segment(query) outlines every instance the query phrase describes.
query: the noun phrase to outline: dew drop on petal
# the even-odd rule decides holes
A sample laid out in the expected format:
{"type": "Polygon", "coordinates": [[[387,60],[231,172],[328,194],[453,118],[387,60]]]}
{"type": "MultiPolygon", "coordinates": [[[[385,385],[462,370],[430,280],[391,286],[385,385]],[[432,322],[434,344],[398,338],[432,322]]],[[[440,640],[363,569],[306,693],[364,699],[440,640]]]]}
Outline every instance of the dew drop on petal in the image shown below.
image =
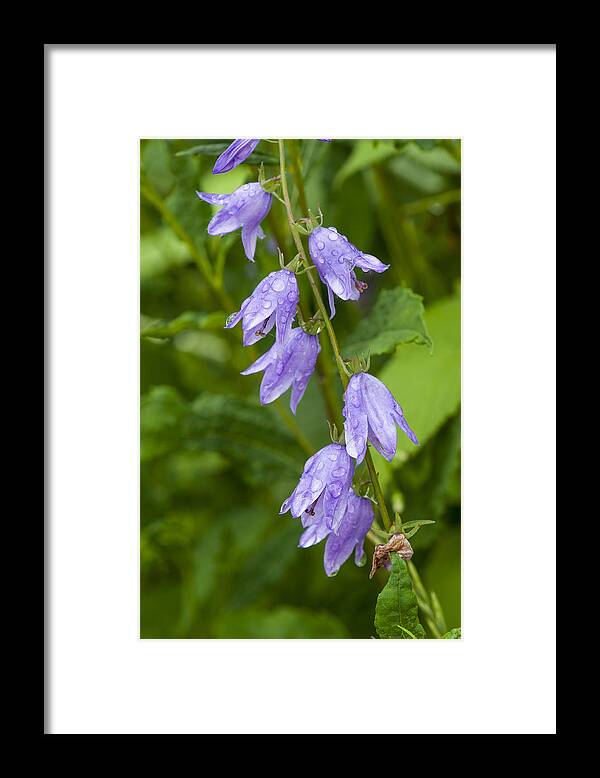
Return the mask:
{"type": "Polygon", "coordinates": [[[328,233],[328,236],[331,241],[334,241],[338,239],[338,233],[330,230],[328,233]]]}
{"type": "Polygon", "coordinates": [[[285,287],[285,283],[281,278],[277,278],[273,281],[272,286],[273,290],[277,292],[282,291],[285,287]]]}
{"type": "Polygon", "coordinates": [[[324,249],[325,245],[324,242],[320,241],[317,244],[318,249],[320,250],[324,249]]]}
{"type": "Polygon", "coordinates": [[[314,478],[311,486],[313,491],[316,491],[321,490],[323,486],[323,482],[319,479],[318,478],[314,478]]]}
{"type": "Polygon", "coordinates": [[[271,301],[267,300],[266,299],[263,303],[263,307],[266,309],[268,309],[270,308],[272,304],[271,301]]]}
{"type": "Polygon", "coordinates": [[[277,301],[279,305],[281,305],[285,302],[285,298],[281,297],[279,297],[277,301]]]}
{"type": "Polygon", "coordinates": [[[353,395],[351,399],[351,402],[354,407],[359,407],[360,405],[360,401],[357,395],[353,395]]]}
{"type": "Polygon", "coordinates": [[[254,197],[256,193],[256,189],[255,191],[254,189],[249,192],[249,197],[254,197]]]}
{"type": "Polygon", "coordinates": [[[355,509],[354,510],[354,506],[352,502],[349,502],[348,505],[347,510],[349,513],[353,513],[355,509]]]}
{"type": "Polygon", "coordinates": [[[352,423],[353,428],[355,429],[358,427],[360,423],[358,419],[354,419],[352,423]]]}
{"type": "Polygon", "coordinates": [[[345,474],[345,468],[341,467],[340,467],[338,468],[337,468],[332,471],[332,475],[335,477],[343,477],[345,474]]]}
{"type": "Polygon", "coordinates": [[[316,470],[319,471],[323,469],[323,462],[319,461],[316,465],[316,470]]]}
{"type": "Polygon", "coordinates": [[[341,484],[338,482],[332,482],[328,487],[328,492],[333,498],[337,498],[341,494],[342,488],[341,484]]]}
{"type": "Polygon", "coordinates": [[[233,313],[229,315],[226,320],[226,325],[229,325],[233,319],[234,319],[237,314],[235,313],[233,313]]]}
{"type": "Polygon", "coordinates": [[[337,459],[337,454],[332,452],[331,451],[328,455],[328,459],[331,461],[335,462],[337,459]]]}
{"type": "Polygon", "coordinates": [[[287,296],[288,301],[292,302],[295,301],[296,297],[296,294],[292,292],[289,292],[287,296]]]}
{"type": "Polygon", "coordinates": [[[269,286],[266,282],[261,288],[262,293],[263,292],[267,292],[269,290],[269,286]]]}

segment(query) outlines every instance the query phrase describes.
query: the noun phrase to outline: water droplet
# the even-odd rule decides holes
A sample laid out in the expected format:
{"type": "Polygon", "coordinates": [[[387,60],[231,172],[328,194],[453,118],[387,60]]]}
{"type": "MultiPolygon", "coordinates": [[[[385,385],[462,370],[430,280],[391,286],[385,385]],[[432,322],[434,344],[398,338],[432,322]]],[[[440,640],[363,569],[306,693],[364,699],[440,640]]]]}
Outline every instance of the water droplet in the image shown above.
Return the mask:
{"type": "Polygon", "coordinates": [[[359,407],[360,405],[360,400],[357,395],[353,395],[351,399],[351,402],[354,407],[359,407]]]}
{"type": "Polygon", "coordinates": [[[319,479],[318,478],[314,478],[312,482],[311,487],[313,491],[317,491],[321,490],[323,486],[323,482],[319,479]]]}
{"type": "Polygon", "coordinates": [[[334,499],[340,496],[342,489],[342,485],[338,482],[332,482],[328,487],[328,492],[334,499]]]}
{"type": "Polygon", "coordinates": [[[330,231],[328,234],[329,239],[332,241],[336,241],[338,238],[338,237],[337,233],[333,232],[330,231]]]}
{"type": "Polygon", "coordinates": [[[284,303],[285,299],[286,298],[280,297],[279,296],[278,301],[277,299],[278,305],[282,305],[284,303]]]}
{"type": "Polygon", "coordinates": [[[353,428],[355,429],[358,427],[360,423],[358,419],[354,419],[352,423],[353,428]]]}
{"type": "Polygon", "coordinates": [[[266,283],[262,286],[261,291],[263,292],[267,292],[269,289],[269,285],[266,283]]]}
{"type": "Polygon", "coordinates": [[[295,301],[296,297],[296,294],[292,292],[289,292],[287,296],[288,301],[292,302],[295,301]]]}
{"type": "Polygon", "coordinates": [[[323,250],[325,246],[324,242],[320,241],[317,244],[317,246],[319,250],[323,250]]]}
{"type": "Polygon", "coordinates": [[[354,503],[350,502],[348,504],[347,510],[349,513],[353,513],[355,509],[353,504],[354,503]]]}
{"type": "Polygon", "coordinates": [[[327,454],[329,460],[335,462],[337,459],[337,454],[332,452],[331,452],[327,454]]]}
{"type": "Polygon", "coordinates": [[[243,184],[243,190],[245,191],[249,189],[250,187],[250,185],[249,184],[245,184],[244,186],[243,184]]]}
{"type": "Polygon", "coordinates": [[[285,287],[285,282],[280,278],[276,278],[272,283],[272,288],[277,292],[282,291],[285,287]]]}
{"type": "Polygon", "coordinates": [[[263,308],[268,309],[270,308],[272,304],[271,301],[267,300],[265,300],[262,305],[263,305],[263,308]]]}
{"type": "Polygon", "coordinates": [[[322,256],[319,256],[318,259],[319,263],[323,264],[324,262],[324,260],[322,256]]]}
{"type": "Polygon", "coordinates": [[[249,197],[254,197],[256,193],[256,190],[252,189],[249,193],[249,197]]]}
{"type": "Polygon", "coordinates": [[[340,467],[338,468],[337,468],[332,471],[332,475],[335,477],[343,477],[345,474],[345,468],[341,467],[340,467]]]}
{"type": "Polygon", "coordinates": [[[233,313],[229,315],[226,320],[226,325],[229,325],[233,320],[237,314],[235,313],[233,313]]]}
{"type": "Polygon", "coordinates": [[[319,471],[323,469],[323,462],[319,461],[316,465],[316,470],[319,471]]]}
{"type": "Polygon", "coordinates": [[[339,252],[336,248],[332,249],[331,254],[334,256],[336,256],[339,252]]]}

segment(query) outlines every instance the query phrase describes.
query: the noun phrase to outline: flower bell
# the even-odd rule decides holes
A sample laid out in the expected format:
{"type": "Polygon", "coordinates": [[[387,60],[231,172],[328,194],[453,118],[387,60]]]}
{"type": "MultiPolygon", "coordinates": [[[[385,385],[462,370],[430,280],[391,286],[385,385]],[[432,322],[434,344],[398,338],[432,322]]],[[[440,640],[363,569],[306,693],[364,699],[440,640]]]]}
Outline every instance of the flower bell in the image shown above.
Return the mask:
{"type": "Polygon", "coordinates": [[[246,256],[249,260],[254,261],[257,238],[264,238],[264,233],[260,224],[269,211],[272,203],[272,195],[264,190],[258,182],[243,185],[230,194],[215,194],[200,192],[196,192],[197,196],[209,204],[221,206],[221,210],[215,214],[209,223],[207,230],[210,235],[220,236],[242,228],[242,241],[246,256]]]}
{"type": "Polygon", "coordinates": [[[328,295],[331,314],[331,319],[335,314],[334,294],[343,300],[358,300],[360,295],[368,286],[357,278],[353,268],[358,267],[365,271],[383,272],[390,268],[374,256],[363,253],[333,227],[328,228],[320,226],[311,231],[308,243],[311,257],[319,273],[321,279],[328,289],[328,295]]]}

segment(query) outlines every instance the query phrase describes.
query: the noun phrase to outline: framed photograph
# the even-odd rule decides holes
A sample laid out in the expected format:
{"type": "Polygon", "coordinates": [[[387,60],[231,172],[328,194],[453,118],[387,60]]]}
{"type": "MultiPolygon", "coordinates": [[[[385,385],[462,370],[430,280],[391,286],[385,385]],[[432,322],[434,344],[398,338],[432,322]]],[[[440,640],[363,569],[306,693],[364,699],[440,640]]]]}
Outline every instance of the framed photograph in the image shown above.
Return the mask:
{"type": "Polygon", "coordinates": [[[556,45],[387,45],[45,44],[46,87],[49,460],[46,529],[46,734],[381,734],[384,721],[389,734],[555,734],[555,197],[556,45]]]}

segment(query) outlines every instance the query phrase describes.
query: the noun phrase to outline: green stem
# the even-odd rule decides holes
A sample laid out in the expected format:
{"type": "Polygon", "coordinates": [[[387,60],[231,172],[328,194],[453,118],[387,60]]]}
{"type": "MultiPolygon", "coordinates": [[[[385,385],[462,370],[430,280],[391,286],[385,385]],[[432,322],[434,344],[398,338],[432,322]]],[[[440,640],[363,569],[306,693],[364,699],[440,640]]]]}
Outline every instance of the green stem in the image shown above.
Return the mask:
{"type": "MultiPolygon", "coordinates": [[[[341,355],[336,335],[326,309],[317,283],[310,273],[306,273],[325,326],[334,355],[339,375],[344,389],[347,387],[349,379],[343,359],[341,355]]],[[[298,252],[307,268],[310,264],[297,229],[291,205],[286,177],[284,140],[279,139],[280,169],[282,192],[291,233],[298,252]]],[[[369,450],[367,449],[365,459],[382,520],[386,529],[390,529],[391,523],[375,467],[369,450]]],[[[306,206],[306,199],[303,184],[298,188],[302,208],[302,201],[306,206]]],[[[301,179],[301,172],[297,163],[295,167],[296,183],[301,179]]]]}

